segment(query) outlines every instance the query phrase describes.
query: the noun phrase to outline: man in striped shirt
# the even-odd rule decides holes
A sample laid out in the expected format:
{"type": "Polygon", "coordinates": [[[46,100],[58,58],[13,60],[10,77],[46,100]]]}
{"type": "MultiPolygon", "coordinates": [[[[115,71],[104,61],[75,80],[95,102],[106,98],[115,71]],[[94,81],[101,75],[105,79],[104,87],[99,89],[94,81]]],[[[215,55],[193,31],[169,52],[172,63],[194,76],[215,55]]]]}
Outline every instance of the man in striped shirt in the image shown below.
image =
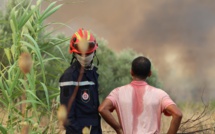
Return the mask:
{"type": "Polygon", "coordinates": [[[113,127],[118,134],[160,134],[161,118],[161,114],[163,113],[167,116],[172,116],[172,120],[169,129],[167,133],[170,134],[175,134],[177,131],[181,122],[182,114],[176,105],[172,100],[167,93],[160,89],[154,87],[147,84],[146,79],[148,77],[151,75],[151,64],[149,60],[145,57],[140,56],[133,60],[131,70],[132,82],[124,86],[114,89],[107,97],[99,107],[99,112],[109,125],[113,127]],[[111,113],[115,108],[119,120],[119,124],[114,118],[111,113]]]}

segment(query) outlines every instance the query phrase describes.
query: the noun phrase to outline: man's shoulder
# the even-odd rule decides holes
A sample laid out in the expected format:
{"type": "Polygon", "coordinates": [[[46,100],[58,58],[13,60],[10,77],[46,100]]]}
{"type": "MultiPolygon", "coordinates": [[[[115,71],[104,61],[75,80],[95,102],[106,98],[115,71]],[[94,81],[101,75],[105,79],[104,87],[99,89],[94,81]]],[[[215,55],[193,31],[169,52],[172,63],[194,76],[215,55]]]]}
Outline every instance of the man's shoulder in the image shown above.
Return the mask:
{"type": "Polygon", "coordinates": [[[158,88],[150,85],[149,84],[147,89],[152,92],[160,96],[169,95],[165,92],[167,91],[162,90],[164,89],[158,88]]]}
{"type": "Polygon", "coordinates": [[[119,91],[120,90],[124,90],[130,88],[132,86],[129,84],[125,84],[127,85],[120,86],[114,89],[114,90],[118,90],[119,91]]]}
{"type": "Polygon", "coordinates": [[[97,71],[98,69],[98,67],[94,65],[92,65],[94,71],[97,71]]]}
{"type": "Polygon", "coordinates": [[[71,73],[69,74],[73,73],[76,69],[76,66],[75,65],[71,65],[66,69],[65,70],[63,74],[66,74],[71,73]]]}
{"type": "Polygon", "coordinates": [[[66,69],[65,70],[61,76],[60,79],[60,81],[66,81],[72,79],[73,75],[74,77],[79,74],[77,72],[76,70],[78,69],[73,65],[71,65],[66,69]]]}

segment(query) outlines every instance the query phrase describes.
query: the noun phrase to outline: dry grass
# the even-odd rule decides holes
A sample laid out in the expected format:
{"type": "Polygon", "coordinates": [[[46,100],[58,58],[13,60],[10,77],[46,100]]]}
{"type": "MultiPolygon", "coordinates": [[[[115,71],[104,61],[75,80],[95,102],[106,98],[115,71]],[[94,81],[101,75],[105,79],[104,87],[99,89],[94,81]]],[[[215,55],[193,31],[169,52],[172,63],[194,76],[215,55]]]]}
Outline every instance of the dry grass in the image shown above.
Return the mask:
{"type": "MultiPolygon", "coordinates": [[[[213,128],[211,127],[215,127],[215,116],[214,109],[212,109],[208,107],[205,109],[204,105],[198,105],[192,106],[188,104],[184,105],[183,104],[183,108],[181,108],[183,115],[182,124],[180,130],[177,132],[181,133],[185,133],[185,134],[190,132],[198,134],[214,134],[215,132],[215,128],[213,128]],[[207,130],[205,130],[208,128],[212,128],[213,129],[207,130]]],[[[169,127],[170,121],[171,121],[171,117],[167,117],[163,115],[162,117],[161,132],[162,133],[166,133],[169,127]]],[[[103,134],[116,134],[116,133],[102,118],[101,122],[102,130],[103,130],[103,134]]],[[[49,125],[49,122],[50,118],[48,117],[43,117],[38,127],[38,128],[43,129],[48,125],[49,125]]],[[[0,114],[0,118],[2,121],[3,126],[6,126],[6,119],[7,115],[2,108],[1,110],[0,108],[1,113],[0,114]]],[[[58,122],[56,122],[52,125],[54,125],[53,129],[55,129],[55,133],[61,134],[65,134],[65,131],[63,130],[60,131],[58,122]]],[[[117,116],[117,115],[114,111],[113,113],[114,116],[118,121],[117,116]]],[[[53,119],[56,120],[56,119],[57,118],[53,119]]]]}
{"type": "MultiPolygon", "coordinates": [[[[205,107],[205,105],[199,104],[195,104],[194,106],[190,104],[186,104],[181,108],[183,115],[182,124],[180,130],[179,129],[178,133],[187,133],[192,132],[190,133],[207,134],[214,134],[215,132],[215,114],[214,109],[213,109],[209,107],[205,107]],[[189,120],[189,122],[185,123],[185,122],[189,120]],[[206,130],[207,128],[212,128],[207,130],[206,130]]],[[[161,133],[165,134],[168,130],[171,121],[171,117],[169,117],[162,115],[161,126],[161,133]]],[[[105,134],[116,134],[114,130],[102,119],[101,123],[103,132],[105,134]]],[[[113,113],[113,114],[116,120],[117,118],[117,117],[116,113],[113,113]]]]}
{"type": "MultiPolygon", "coordinates": [[[[183,116],[180,128],[178,132],[179,133],[189,133],[208,134],[214,134],[215,132],[215,116],[214,109],[210,108],[210,107],[203,104],[196,104],[194,105],[190,104],[186,104],[181,108],[183,115],[183,116]],[[211,129],[208,129],[209,128],[211,129]]],[[[166,133],[168,129],[171,119],[171,117],[167,117],[167,118],[163,116],[162,118],[161,133],[166,133]]]]}

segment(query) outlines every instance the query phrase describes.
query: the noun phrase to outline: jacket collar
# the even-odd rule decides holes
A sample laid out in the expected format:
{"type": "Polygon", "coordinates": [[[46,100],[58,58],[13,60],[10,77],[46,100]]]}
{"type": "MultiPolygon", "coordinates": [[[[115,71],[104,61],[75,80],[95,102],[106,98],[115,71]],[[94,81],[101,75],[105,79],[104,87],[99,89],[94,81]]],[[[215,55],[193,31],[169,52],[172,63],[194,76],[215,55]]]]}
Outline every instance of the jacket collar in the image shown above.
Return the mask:
{"type": "MultiPolygon", "coordinates": [[[[95,70],[97,70],[97,66],[96,68],[92,63],[90,66],[84,68],[84,70],[93,70],[95,67],[95,70]]],[[[81,65],[77,60],[72,64],[75,65],[76,69],[80,70],[81,66],[81,65]]]]}

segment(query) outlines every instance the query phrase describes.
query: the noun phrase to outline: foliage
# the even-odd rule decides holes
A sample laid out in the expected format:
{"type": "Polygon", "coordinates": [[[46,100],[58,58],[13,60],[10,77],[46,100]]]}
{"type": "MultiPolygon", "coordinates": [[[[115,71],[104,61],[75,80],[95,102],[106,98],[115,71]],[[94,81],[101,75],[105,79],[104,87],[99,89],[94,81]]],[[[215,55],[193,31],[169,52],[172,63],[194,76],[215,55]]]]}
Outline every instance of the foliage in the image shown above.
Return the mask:
{"type": "MultiPolygon", "coordinates": [[[[50,34],[45,31],[45,29],[48,25],[43,24],[44,20],[60,8],[61,4],[56,6],[56,2],[51,3],[45,10],[46,11],[41,12],[40,6],[42,1],[38,0],[36,5],[32,5],[29,1],[14,0],[10,0],[9,3],[6,14],[1,14],[1,26],[2,30],[0,33],[1,56],[3,61],[0,65],[0,75],[1,73],[0,82],[0,88],[1,98],[0,103],[6,110],[5,112],[7,124],[5,125],[0,125],[0,130],[2,133],[6,129],[8,133],[12,134],[16,132],[20,132],[24,128],[23,124],[32,127],[39,122],[43,115],[47,115],[50,116],[51,112],[51,106],[50,99],[56,97],[59,91],[57,87],[50,87],[49,85],[54,83],[49,82],[53,79],[45,75],[49,74],[51,73],[46,71],[46,66],[48,66],[50,61],[57,61],[61,59],[48,52],[49,49],[57,49],[56,45],[62,44],[68,40],[65,38],[51,37],[50,34]],[[23,52],[28,53],[32,56],[33,66],[30,72],[26,74],[22,73],[18,65],[18,60],[20,56],[23,52]],[[36,94],[38,92],[43,92],[44,100],[36,94]],[[57,93],[50,96],[49,91],[57,93]]],[[[48,130],[46,129],[42,130],[43,129],[34,128],[34,132],[40,132],[48,130]]],[[[4,118],[1,123],[3,124],[4,118]]]]}

